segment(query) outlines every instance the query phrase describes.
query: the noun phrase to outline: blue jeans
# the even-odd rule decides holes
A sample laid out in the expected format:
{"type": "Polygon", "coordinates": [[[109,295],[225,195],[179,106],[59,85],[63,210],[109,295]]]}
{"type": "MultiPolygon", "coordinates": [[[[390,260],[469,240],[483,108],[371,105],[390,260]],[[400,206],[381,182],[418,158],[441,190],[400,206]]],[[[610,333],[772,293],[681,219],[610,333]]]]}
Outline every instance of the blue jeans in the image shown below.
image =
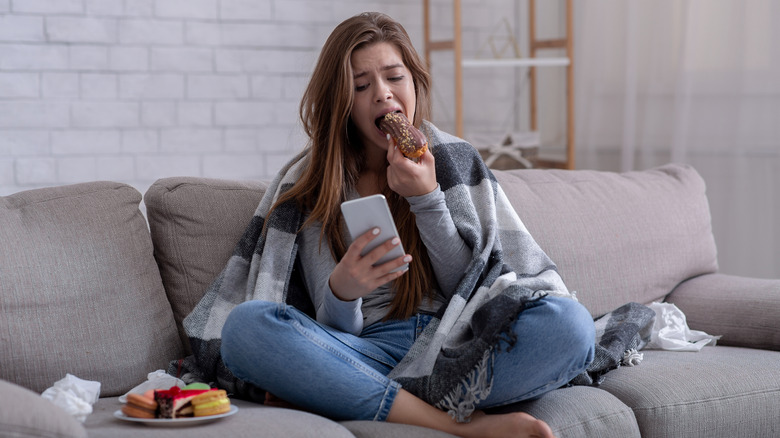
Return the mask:
{"type": "MultiPolygon", "coordinates": [[[[261,301],[249,301],[237,306],[229,315],[222,331],[222,360],[235,376],[302,408],[336,420],[385,420],[400,388],[399,384],[386,376],[403,357],[431,319],[429,315],[420,314],[403,321],[397,320],[376,323],[364,329],[359,336],[344,333],[319,323],[289,305],[261,301]]],[[[582,305],[568,298],[546,297],[529,305],[512,325],[518,339],[511,349],[502,339],[494,364],[494,383],[490,395],[478,405],[479,409],[504,405],[534,398],[560,387],[585,370],[593,359],[595,333],[592,317],[582,305]]]]}

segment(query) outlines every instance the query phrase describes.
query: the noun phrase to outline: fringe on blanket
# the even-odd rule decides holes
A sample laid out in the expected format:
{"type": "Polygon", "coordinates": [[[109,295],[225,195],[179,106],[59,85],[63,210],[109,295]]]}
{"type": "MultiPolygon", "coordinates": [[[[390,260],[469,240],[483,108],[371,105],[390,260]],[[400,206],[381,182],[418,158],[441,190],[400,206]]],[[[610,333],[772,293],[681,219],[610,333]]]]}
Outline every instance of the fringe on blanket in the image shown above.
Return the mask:
{"type": "Polygon", "coordinates": [[[604,381],[606,373],[623,365],[632,366],[638,365],[642,359],[642,354],[638,352],[646,343],[649,338],[649,331],[652,327],[655,314],[649,307],[633,302],[625,304],[595,321],[596,333],[595,357],[584,373],[574,378],[569,384],[574,385],[598,386],[604,381]]]}
{"type": "Polygon", "coordinates": [[[493,384],[493,366],[495,359],[495,348],[490,348],[484,352],[482,359],[477,364],[461,381],[456,387],[439,402],[435,406],[441,410],[446,410],[451,417],[460,423],[469,422],[472,414],[476,409],[476,405],[487,398],[491,392],[493,384]]]}

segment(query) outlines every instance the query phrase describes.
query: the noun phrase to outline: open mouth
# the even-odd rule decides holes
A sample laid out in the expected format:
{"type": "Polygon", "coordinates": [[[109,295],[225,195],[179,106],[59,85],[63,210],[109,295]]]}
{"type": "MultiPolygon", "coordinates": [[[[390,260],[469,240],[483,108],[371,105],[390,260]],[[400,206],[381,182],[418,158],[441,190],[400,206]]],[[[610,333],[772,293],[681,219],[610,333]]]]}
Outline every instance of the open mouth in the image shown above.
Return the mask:
{"type": "MultiPolygon", "coordinates": [[[[384,118],[387,115],[385,114],[384,114],[376,119],[375,120],[375,124],[381,131],[380,123],[384,118]]],[[[400,110],[397,110],[393,112],[399,114],[403,112],[400,110]]]]}

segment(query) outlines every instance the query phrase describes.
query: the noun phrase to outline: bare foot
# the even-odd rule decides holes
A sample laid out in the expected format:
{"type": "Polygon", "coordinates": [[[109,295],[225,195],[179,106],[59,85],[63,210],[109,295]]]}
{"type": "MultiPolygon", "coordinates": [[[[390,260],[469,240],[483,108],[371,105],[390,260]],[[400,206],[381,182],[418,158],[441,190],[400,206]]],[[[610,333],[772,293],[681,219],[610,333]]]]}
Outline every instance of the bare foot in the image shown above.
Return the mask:
{"type": "Polygon", "coordinates": [[[476,411],[472,416],[471,422],[463,425],[462,433],[464,437],[508,437],[517,438],[521,437],[536,438],[554,438],[554,434],[548,425],[543,421],[523,412],[518,412],[495,415],[487,415],[480,411],[476,411]]]}
{"type": "Polygon", "coordinates": [[[549,426],[543,421],[535,418],[527,413],[517,412],[495,415],[487,415],[481,411],[474,412],[469,423],[457,423],[445,412],[426,403],[405,390],[401,389],[398,393],[387,417],[387,421],[391,422],[416,425],[435,429],[466,438],[555,438],[549,426]]]}

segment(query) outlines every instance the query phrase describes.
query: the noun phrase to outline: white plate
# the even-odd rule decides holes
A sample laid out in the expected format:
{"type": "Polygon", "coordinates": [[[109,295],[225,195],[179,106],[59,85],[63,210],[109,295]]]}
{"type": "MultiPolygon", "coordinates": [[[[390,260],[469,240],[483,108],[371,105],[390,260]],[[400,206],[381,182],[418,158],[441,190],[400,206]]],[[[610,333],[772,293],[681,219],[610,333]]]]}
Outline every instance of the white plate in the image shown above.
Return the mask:
{"type": "Polygon", "coordinates": [[[142,423],[149,426],[168,427],[195,426],[207,423],[233,415],[238,411],[238,406],[231,405],[230,411],[226,413],[216,415],[200,417],[188,417],[172,419],[159,418],[151,419],[130,417],[125,415],[121,410],[114,411],[114,417],[124,421],[142,423]]]}

